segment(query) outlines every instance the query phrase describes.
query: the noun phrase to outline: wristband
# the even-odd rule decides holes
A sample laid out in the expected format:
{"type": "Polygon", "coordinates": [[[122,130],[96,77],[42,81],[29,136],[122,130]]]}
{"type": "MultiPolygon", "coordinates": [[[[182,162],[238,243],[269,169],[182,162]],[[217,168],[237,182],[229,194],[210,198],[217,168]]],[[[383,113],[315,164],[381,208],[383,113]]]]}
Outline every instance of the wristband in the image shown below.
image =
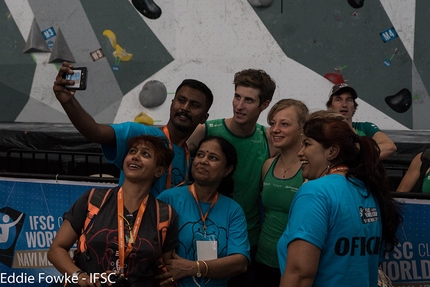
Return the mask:
{"type": "Polygon", "coordinates": [[[209,268],[207,263],[203,260],[202,261],[204,264],[206,268],[206,271],[204,275],[202,276],[205,277],[206,277],[209,271],[209,268]]]}
{"type": "Polygon", "coordinates": [[[200,265],[199,261],[196,261],[197,269],[196,277],[200,278],[202,275],[200,269],[200,265]]]}

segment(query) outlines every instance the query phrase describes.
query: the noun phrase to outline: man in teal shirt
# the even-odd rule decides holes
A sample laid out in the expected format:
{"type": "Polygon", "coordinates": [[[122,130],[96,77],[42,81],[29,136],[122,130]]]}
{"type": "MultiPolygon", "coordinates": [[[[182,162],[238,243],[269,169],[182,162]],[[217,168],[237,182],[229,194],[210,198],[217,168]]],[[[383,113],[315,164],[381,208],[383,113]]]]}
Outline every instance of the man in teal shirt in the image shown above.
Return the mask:
{"type": "Polygon", "coordinates": [[[382,160],[386,159],[398,150],[393,141],[374,124],[370,122],[353,122],[352,118],[356,111],[358,105],[356,101],[357,97],[358,97],[356,91],[350,86],[345,83],[341,83],[333,86],[330,92],[328,101],[326,104],[327,109],[331,110],[340,114],[346,119],[351,127],[361,136],[367,136],[373,139],[378,145],[380,149],[380,159],[382,160]]]}

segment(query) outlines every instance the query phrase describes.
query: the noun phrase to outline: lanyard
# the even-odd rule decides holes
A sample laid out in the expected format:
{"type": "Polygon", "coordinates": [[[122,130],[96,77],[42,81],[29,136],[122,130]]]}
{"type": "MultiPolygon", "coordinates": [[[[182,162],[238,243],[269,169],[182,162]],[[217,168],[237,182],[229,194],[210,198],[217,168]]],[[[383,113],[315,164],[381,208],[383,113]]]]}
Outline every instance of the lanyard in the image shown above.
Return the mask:
{"type": "Polygon", "coordinates": [[[124,262],[125,258],[129,255],[132,249],[139,230],[142,218],[144,213],[146,209],[148,197],[149,197],[149,193],[142,201],[140,205],[136,219],[131,230],[131,225],[127,224],[130,230],[130,237],[129,241],[127,245],[127,249],[125,251],[125,244],[124,223],[124,219],[126,220],[124,216],[124,200],[122,186],[117,193],[118,221],[118,245],[120,265],[120,273],[124,275],[124,262]]]}
{"type": "Polygon", "coordinates": [[[204,215],[203,213],[200,204],[197,194],[195,190],[194,184],[192,184],[188,186],[190,192],[196,201],[196,202],[198,206],[202,221],[204,226],[203,227],[204,232],[206,235],[206,224],[205,222],[210,210],[214,206],[217,201],[219,197],[219,193],[217,192],[213,198],[212,197],[211,205],[208,210],[204,215]]]}
{"type": "MultiPolygon", "coordinates": [[[[190,157],[190,155],[186,141],[183,145],[184,150],[186,155],[186,164],[187,166],[185,172],[185,176],[182,182],[178,184],[178,186],[183,184],[187,181],[189,165],[190,157]]],[[[171,187],[172,169],[173,160],[168,169],[168,173],[166,181],[166,189],[170,188],[171,187]]],[[[170,139],[170,134],[168,129],[165,125],[162,129],[163,132],[169,142],[169,147],[172,151],[173,150],[173,146],[170,139]]]]}

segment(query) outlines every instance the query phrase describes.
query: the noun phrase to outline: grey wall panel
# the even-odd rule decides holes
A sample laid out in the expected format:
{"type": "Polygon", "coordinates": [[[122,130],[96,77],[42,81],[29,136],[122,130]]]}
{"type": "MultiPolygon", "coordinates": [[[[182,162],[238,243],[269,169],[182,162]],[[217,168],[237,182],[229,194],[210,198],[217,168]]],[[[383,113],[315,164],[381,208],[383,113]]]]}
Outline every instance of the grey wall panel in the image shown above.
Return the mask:
{"type": "Polygon", "coordinates": [[[0,41],[0,105],[1,109],[0,116],[0,121],[15,121],[17,116],[28,101],[33,79],[36,63],[32,60],[31,55],[22,53],[25,45],[25,41],[20,32],[4,1],[0,1],[0,25],[2,33],[0,41]]]}
{"type": "Polygon", "coordinates": [[[103,31],[107,29],[114,32],[117,39],[117,43],[129,53],[133,55],[130,61],[119,63],[120,70],[114,73],[124,95],[125,94],[171,62],[173,58],[143,20],[139,13],[138,13],[128,0],[95,0],[87,1],[81,1],[98,40],[111,66],[115,64],[115,59],[113,55],[113,49],[108,39],[103,35],[103,31]]]}
{"type": "MultiPolygon", "coordinates": [[[[357,90],[359,97],[370,104],[408,127],[412,128],[412,108],[403,114],[396,113],[387,106],[384,100],[386,96],[392,95],[404,88],[412,90],[412,61],[399,37],[384,43],[380,36],[381,32],[393,26],[379,1],[366,1],[363,8],[355,10],[344,0],[317,1],[309,0],[301,1],[284,1],[281,8],[281,1],[277,1],[271,6],[267,8],[254,8],[254,9],[288,57],[313,70],[323,76],[327,73],[334,72],[334,68],[348,66],[340,71],[344,79],[357,90]],[[384,60],[391,57],[396,47],[399,51],[392,61],[392,65],[388,67],[384,65],[384,60]]],[[[361,112],[359,107],[357,113],[361,112]]]]}

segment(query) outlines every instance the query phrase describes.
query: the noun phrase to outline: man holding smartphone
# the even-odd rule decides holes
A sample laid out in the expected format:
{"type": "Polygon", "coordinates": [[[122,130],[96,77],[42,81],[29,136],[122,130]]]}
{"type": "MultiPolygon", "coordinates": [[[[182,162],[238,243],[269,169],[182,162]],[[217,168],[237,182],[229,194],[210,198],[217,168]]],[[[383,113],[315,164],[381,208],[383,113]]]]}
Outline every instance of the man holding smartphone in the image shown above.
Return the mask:
{"type": "MultiPolygon", "coordinates": [[[[73,85],[74,81],[66,79],[65,74],[73,74],[73,66],[64,61],[54,83],[53,90],[56,97],[62,106],[75,128],[89,141],[101,144],[103,153],[108,161],[115,164],[121,169],[123,160],[127,152],[127,142],[129,138],[143,134],[147,134],[164,137],[168,140],[170,147],[176,153],[173,161],[167,172],[159,179],[150,191],[155,197],[164,190],[182,183],[186,183],[189,166],[190,156],[186,142],[197,126],[205,122],[209,115],[208,111],[213,101],[213,95],[210,89],[202,82],[192,79],[186,79],[178,86],[170,107],[170,117],[167,125],[159,128],[138,123],[130,122],[109,125],[97,123],[84,109],[75,97],[75,90],[66,87],[66,85],[73,85]]],[[[121,171],[119,186],[123,181],[123,175],[121,171]]]]}

